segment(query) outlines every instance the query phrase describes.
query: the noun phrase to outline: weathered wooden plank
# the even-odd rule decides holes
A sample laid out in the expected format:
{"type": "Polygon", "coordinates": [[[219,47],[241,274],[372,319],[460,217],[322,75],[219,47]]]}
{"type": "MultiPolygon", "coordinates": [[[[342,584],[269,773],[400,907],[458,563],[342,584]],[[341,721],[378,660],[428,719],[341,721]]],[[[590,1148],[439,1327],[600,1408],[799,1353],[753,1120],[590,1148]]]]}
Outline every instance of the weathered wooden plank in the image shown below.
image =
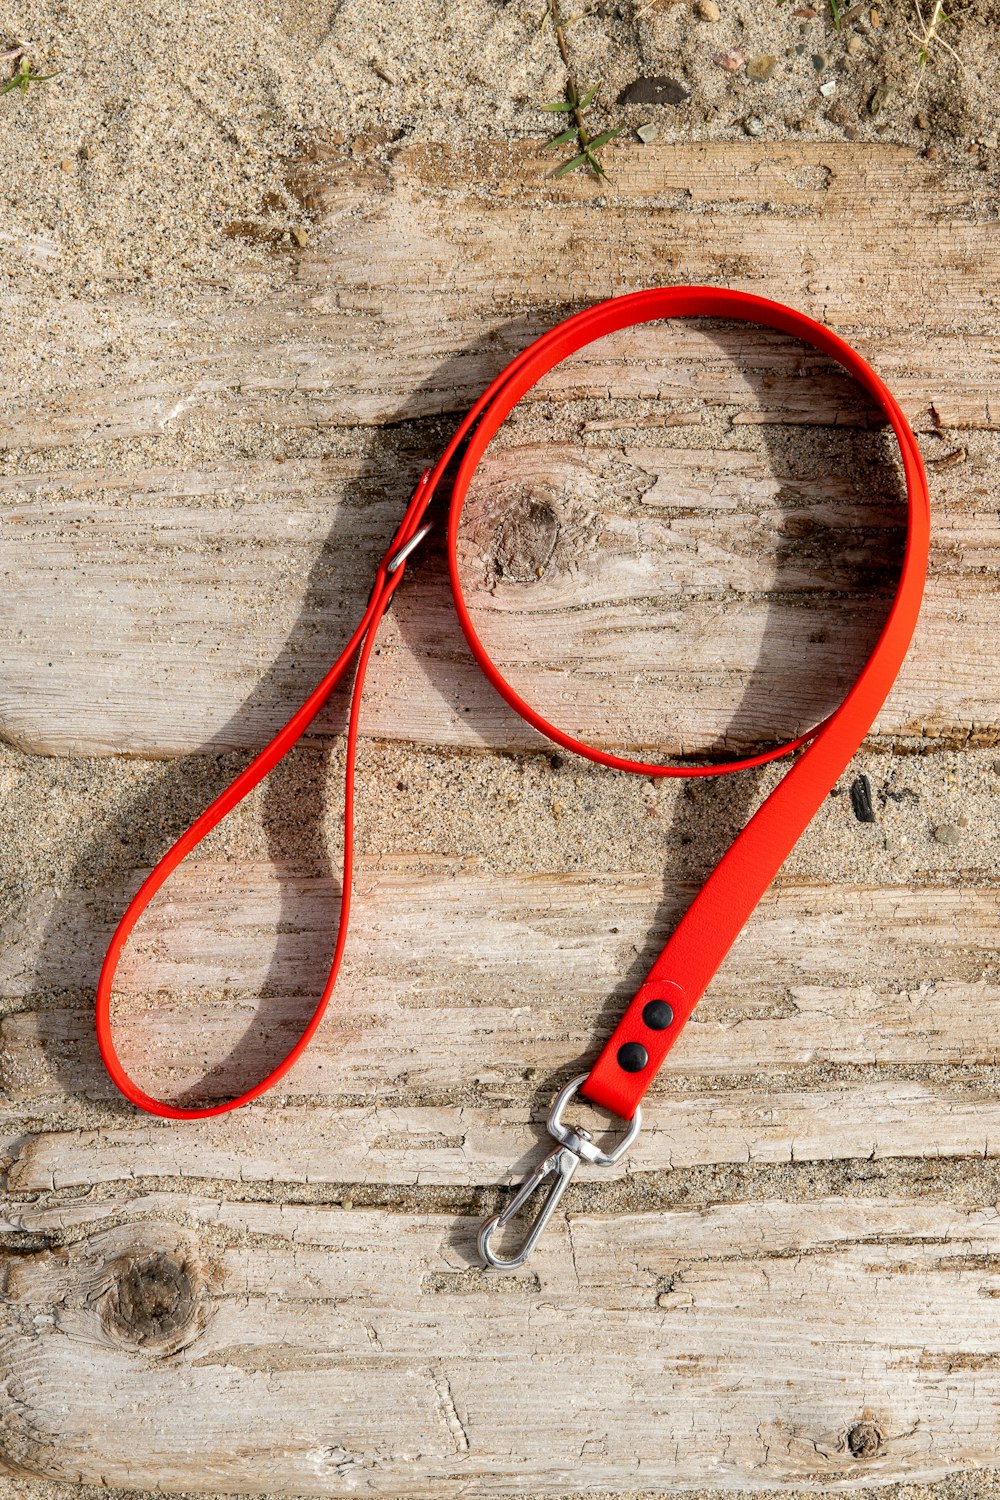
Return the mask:
{"type": "MultiPolygon", "coordinates": [[[[51,359],[7,420],[10,446],[41,448],[118,437],[156,436],[222,405],[237,425],[276,421],[286,427],[369,422],[460,409],[481,389],[503,355],[569,305],[666,281],[729,283],[789,301],[858,335],[915,418],[962,426],[995,427],[997,268],[979,173],[927,162],[908,147],[807,143],[782,150],[771,143],[719,142],[618,149],[615,184],[551,180],[549,161],[530,143],[486,150],[425,147],[398,151],[388,169],[335,149],[314,162],[308,196],[324,227],[299,262],[299,285],[235,314],[229,288],[206,292],[199,306],[126,303],[120,348],[107,349],[105,310],[63,300],[51,359]]],[[[614,388],[630,379],[614,361],[614,388]]]]}
{"type": "MultiPolygon", "coordinates": [[[[488,456],[469,502],[462,569],[478,629],[518,689],[569,731],[603,744],[679,752],[789,738],[828,712],[852,681],[879,628],[899,552],[898,481],[877,443],[845,434],[799,447],[741,437],[736,448],[670,446],[634,431],[621,447],[603,425],[582,445],[520,441],[488,456]]],[[[180,752],[261,743],[323,673],[360,613],[376,561],[404,503],[390,453],[376,463],[349,458],[185,472],[160,468],[127,476],[55,472],[42,478],[0,480],[10,547],[4,610],[10,642],[0,694],[0,724],[9,741],[48,752],[180,752]]],[[[1000,723],[1000,664],[992,607],[999,540],[994,505],[995,439],[982,439],[968,458],[934,473],[936,526],[931,578],[916,643],[875,731],[904,740],[985,730],[1000,723]]],[[[458,629],[439,554],[420,557],[384,629],[362,720],[370,735],[460,745],[535,746],[540,739],[484,682],[458,629]]],[[[343,727],[340,698],[314,731],[322,739],[343,727]]]]}
{"type": "MultiPolygon", "coordinates": [[[[358,876],[351,943],[334,1006],[310,1049],[281,1088],[286,1099],[370,1099],[401,1105],[430,1096],[443,1102],[473,1085],[522,1094],[526,1057],[539,1080],[588,1055],[607,1029],[609,1012],[632,992],[643,960],[662,943],[693,891],[644,875],[487,876],[447,865],[435,875],[384,859],[364,862],[358,876]]],[[[1000,1005],[994,966],[1000,895],[996,890],[831,887],[786,878],[767,897],[695,1014],[670,1063],[671,1081],[832,1065],[987,1066],[998,1061],[995,1021],[1000,1005]]],[[[187,862],[140,925],[120,968],[115,1032],[122,1057],[154,1094],[202,1086],[207,1098],[223,1097],[274,1065],[302,1024],[320,983],[332,937],[336,890],[327,879],[258,863],[187,862]]],[[[23,1002],[38,993],[75,995],[98,967],[110,933],[108,915],[125,897],[102,890],[63,896],[57,923],[52,897],[36,897],[8,927],[0,971],[0,996],[23,1002]]],[[[33,1111],[72,1082],[74,1092],[100,1099],[116,1097],[93,1047],[91,1007],[19,1009],[0,1021],[0,1059],[6,1096],[33,1111]]]]}
{"type": "Polygon", "coordinates": [[[997,1215],[905,1200],[778,1202],[644,1216],[574,1217],[556,1223],[524,1272],[500,1280],[473,1268],[473,1223],[444,1216],[223,1204],[178,1197],[175,1216],[95,1231],[65,1249],[4,1258],[9,1374],[1,1393],[4,1456],[39,1477],[197,1492],[441,1495],[764,1485],[851,1487],[861,1480],[926,1479],[993,1461],[996,1439],[995,1370],[1000,1354],[997,1215]]]}
{"type": "MultiPolygon", "coordinates": [[[[519,1181],[537,1163],[548,1139],[541,1124],[553,1089],[534,1087],[535,1103],[508,1103],[503,1091],[480,1073],[483,1093],[495,1095],[488,1104],[434,1105],[282,1103],[280,1099],[231,1119],[212,1120],[184,1128],[131,1117],[123,1125],[36,1133],[26,1138],[8,1172],[11,1191],[33,1193],[144,1179],[187,1177],[246,1183],[486,1186],[519,1181]]],[[[794,1090],[757,1086],[670,1093],[669,1077],[646,1099],[641,1135],[613,1174],[618,1176],[713,1164],[931,1157],[1000,1156],[1000,1108],[990,1087],[872,1081],[794,1090]]]]}

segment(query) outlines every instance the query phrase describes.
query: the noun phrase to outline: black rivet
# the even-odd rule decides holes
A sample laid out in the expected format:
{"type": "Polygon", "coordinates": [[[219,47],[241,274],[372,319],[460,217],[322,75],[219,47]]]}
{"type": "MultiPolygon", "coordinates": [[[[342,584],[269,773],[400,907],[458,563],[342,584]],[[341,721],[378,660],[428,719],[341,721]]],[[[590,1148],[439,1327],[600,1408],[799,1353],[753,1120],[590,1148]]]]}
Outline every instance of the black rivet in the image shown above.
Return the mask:
{"type": "Polygon", "coordinates": [[[674,1015],[672,1007],[666,1002],[662,1000],[652,1000],[645,1005],[642,1014],[642,1020],[649,1029],[658,1031],[666,1029],[673,1023],[674,1015]]]}
{"type": "Polygon", "coordinates": [[[648,1052],[641,1044],[634,1042],[629,1042],[620,1047],[617,1054],[617,1062],[624,1071],[635,1074],[645,1068],[649,1060],[648,1052]]]}

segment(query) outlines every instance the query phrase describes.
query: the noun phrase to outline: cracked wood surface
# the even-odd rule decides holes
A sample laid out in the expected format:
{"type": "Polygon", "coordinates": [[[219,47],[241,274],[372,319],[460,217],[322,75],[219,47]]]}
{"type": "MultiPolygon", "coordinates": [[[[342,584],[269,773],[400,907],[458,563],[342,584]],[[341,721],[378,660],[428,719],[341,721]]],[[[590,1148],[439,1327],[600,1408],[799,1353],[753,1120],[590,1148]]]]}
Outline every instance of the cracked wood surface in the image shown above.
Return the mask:
{"type": "Polygon", "coordinates": [[[8,1380],[0,1398],[8,1459],[59,1478],[125,1485],[152,1478],[167,1491],[385,1495],[536,1494],[540,1491],[857,1483],[859,1448],[868,1479],[929,1478],[993,1457],[992,1432],[984,1429],[982,1387],[991,1383],[998,1344],[997,1214],[896,1201],[737,1205],[611,1218],[580,1215],[556,1225],[529,1268],[496,1282],[473,1265],[475,1224],[461,1217],[226,1203],[176,1195],[173,1216],[89,1231],[67,1249],[24,1257],[7,1271],[8,1380]],[[108,1428],[129,1438],[108,1446],[108,1428]]]}
{"type": "MultiPolygon", "coordinates": [[[[193,1493],[410,1496],[911,1483],[994,1463],[998,1440],[996,970],[995,788],[946,747],[996,743],[1000,698],[995,617],[1000,271],[980,178],[888,146],[721,144],[619,151],[613,185],[549,179],[534,147],[400,148],[385,166],[327,147],[297,169],[318,223],[290,283],[259,259],[255,288],[204,287],[155,302],[107,286],[42,302],[53,358],[23,366],[3,418],[4,652],[0,736],[23,749],[69,755],[70,793],[55,768],[26,832],[15,751],[3,760],[7,837],[30,864],[0,954],[0,1274],[0,1472],[193,1493]],[[411,485],[458,413],[527,339],[591,299],[669,280],[721,282],[785,300],[832,324],[872,359],[915,422],[931,471],[935,545],[921,633],[869,745],[885,766],[874,831],[830,802],[731,953],[650,1099],[645,1130],[619,1169],[579,1185],[524,1273],[495,1280],[474,1267],[472,1213],[536,1162],[549,1094],[594,1048],[753,795],[645,805],[636,787],[533,790],[529,775],[462,784],[450,752],[541,748],[472,670],[448,602],[440,545],[430,542],[388,617],[365,711],[365,733],[413,757],[374,775],[347,968],[328,1020],[280,1093],[235,1117],[177,1128],[123,1110],[100,1068],[91,1038],[93,981],[110,925],[191,791],[218,776],[217,752],[260,745],[336,654],[411,485]],[[182,757],[157,789],[86,754],[182,757]],[[76,853],[42,879],[54,835],[76,853]],[[95,817],[89,832],[67,816],[74,795],[95,817]],[[830,1197],[831,1172],[858,1195],[830,1197]]],[[[783,338],[724,327],[679,325],[606,341],[547,379],[492,448],[470,499],[462,562],[481,628],[519,689],[579,733],[669,751],[740,746],[793,733],[833,705],[875,638],[899,557],[900,487],[890,448],[850,384],[783,338]]],[[[318,811],[301,818],[293,775],[174,880],[129,949],[115,1011],[121,1046],[147,1085],[219,1095],[285,1051],[322,970],[337,882],[311,844],[334,839],[318,811]]],[[[60,247],[4,242],[45,276],[60,247]]],[[[342,702],[317,725],[321,745],[341,734],[342,702]]]]}

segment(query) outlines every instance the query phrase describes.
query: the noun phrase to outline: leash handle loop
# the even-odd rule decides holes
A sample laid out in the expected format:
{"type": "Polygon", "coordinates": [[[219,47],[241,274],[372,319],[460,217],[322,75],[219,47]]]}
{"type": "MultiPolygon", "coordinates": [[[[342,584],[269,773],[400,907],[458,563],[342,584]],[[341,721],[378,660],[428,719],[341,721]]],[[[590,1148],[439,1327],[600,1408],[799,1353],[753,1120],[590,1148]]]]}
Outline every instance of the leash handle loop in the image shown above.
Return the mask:
{"type": "Polygon", "coordinates": [[[355,767],[362,688],[379,624],[405,572],[405,561],[426,531],[417,529],[431,496],[430,471],[424,471],[400,525],[377,570],[372,592],[361,620],[337,661],[292,717],[256,757],[205,810],[163,856],[133,896],[114,933],[105,956],[96,991],[96,1028],[98,1044],[108,1073],[122,1094],[135,1106],[151,1114],[172,1119],[202,1119],[225,1113],[245,1105],[274,1086],[302,1055],[319,1026],[337,980],[348,933],[352,888],[355,767]],[[264,1077],[240,1095],[215,1105],[190,1108],[158,1100],[139,1087],[124,1068],[114,1044],[110,1012],[113,983],[121,954],[138,919],[178,865],[235,806],[246,797],[300,739],[348,669],[356,654],[358,658],[350,708],[346,749],[342,882],[336,940],[327,981],[305,1028],[287,1055],[264,1077]]]}

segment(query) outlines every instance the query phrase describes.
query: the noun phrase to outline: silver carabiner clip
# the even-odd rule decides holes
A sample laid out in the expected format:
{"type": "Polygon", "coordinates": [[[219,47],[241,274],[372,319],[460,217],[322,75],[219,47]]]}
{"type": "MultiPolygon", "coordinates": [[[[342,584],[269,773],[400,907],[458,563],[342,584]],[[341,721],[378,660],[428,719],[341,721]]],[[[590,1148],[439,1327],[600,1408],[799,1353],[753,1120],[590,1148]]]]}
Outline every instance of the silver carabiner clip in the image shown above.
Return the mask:
{"type": "Polygon", "coordinates": [[[583,1074],[574,1078],[562,1089],[553,1102],[547,1121],[548,1130],[560,1143],[525,1181],[503,1211],[484,1222],[478,1234],[477,1245],[485,1265],[501,1270],[515,1270],[525,1263],[554,1212],[580,1161],[601,1166],[612,1166],[624,1155],[641,1129],[641,1109],[637,1108],[623,1137],[611,1151],[607,1152],[595,1145],[589,1131],[571,1129],[562,1123],[562,1115],[566,1105],[590,1075],[583,1074]],[[531,1196],[553,1173],[555,1179],[518,1253],[509,1257],[500,1256],[491,1249],[490,1241],[493,1235],[512,1221],[531,1196]]]}

